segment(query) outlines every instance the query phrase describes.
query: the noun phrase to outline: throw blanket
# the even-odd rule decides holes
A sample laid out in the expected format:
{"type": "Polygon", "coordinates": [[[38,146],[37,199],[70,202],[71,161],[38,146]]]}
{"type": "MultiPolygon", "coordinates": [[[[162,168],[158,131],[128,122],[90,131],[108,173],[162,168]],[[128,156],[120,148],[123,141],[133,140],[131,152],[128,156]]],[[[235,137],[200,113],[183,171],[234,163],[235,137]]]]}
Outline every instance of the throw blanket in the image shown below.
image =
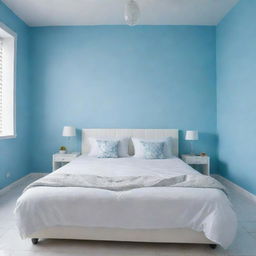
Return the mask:
{"type": "Polygon", "coordinates": [[[124,191],[133,189],[137,188],[150,187],[179,187],[202,188],[210,188],[222,190],[223,192],[227,194],[225,187],[219,182],[215,179],[209,176],[201,175],[182,175],[174,177],[146,176],[119,176],[109,177],[92,175],[74,174],[60,173],[56,172],[46,176],[32,183],[26,187],[24,191],[34,187],[42,186],[49,187],[76,187],[93,188],[109,190],[116,191],[124,191]]]}

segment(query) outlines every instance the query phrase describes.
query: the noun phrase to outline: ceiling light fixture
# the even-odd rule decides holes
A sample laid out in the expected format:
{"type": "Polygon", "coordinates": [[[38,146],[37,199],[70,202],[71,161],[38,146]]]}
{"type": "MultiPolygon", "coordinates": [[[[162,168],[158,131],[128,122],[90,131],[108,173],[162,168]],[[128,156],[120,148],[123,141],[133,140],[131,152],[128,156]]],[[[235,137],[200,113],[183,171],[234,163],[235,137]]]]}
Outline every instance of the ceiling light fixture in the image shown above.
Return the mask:
{"type": "Polygon", "coordinates": [[[126,4],[125,6],[124,15],[125,22],[130,26],[134,26],[137,25],[138,20],[140,15],[140,10],[138,5],[136,1],[134,0],[129,0],[126,4]]]}

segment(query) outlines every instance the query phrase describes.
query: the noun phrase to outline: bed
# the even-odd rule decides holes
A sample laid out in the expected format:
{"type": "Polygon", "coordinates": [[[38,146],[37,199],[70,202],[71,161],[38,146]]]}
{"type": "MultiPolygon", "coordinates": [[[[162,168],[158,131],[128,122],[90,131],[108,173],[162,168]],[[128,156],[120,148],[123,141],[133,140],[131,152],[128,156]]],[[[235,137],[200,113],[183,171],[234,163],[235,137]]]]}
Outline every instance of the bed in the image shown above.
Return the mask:
{"type": "MultiPolygon", "coordinates": [[[[209,244],[213,247],[218,244],[226,248],[230,245],[235,236],[237,223],[235,214],[228,198],[222,190],[205,188],[157,187],[140,188],[119,192],[93,188],[69,187],[34,187],[23,193],[17,202],[15,213],[20,234],[22,238],[32,238],[32,242],[37,243],[40,238],[120,241],[145,242],[180,243],[194,243],[209,244]]],[[[82,155],[70,163],[59,169],[55,172],[70,174],[83,174],[105,176],[133,176],[137,175],[144,176],[176,176],[182,174],[200,174],[178,158],[178,130],[172,129],[84,129],[82,137],[82,155]],[[88,157],[89,145],[88,140],[90,136],[106,138],[114,138],[122,136],[137,137],[148,139],[157,139],[168,136],[172,137],[172,149],[173,157],[169,159],[142,159],[131,157],[112,159],[99,159],[95,157],[88,157]]],[[[133,145],[129,143],[129,153],[133,153],[133,145]]]]}

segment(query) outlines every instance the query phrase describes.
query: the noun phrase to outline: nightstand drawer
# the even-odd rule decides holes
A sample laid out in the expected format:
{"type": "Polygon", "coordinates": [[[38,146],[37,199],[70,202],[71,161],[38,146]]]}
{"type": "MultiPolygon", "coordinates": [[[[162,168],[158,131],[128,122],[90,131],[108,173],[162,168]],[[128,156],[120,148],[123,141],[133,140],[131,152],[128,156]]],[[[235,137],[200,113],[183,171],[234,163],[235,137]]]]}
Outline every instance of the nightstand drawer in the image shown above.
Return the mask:
{"type": "Polygon", "coordinates": [[[70,162],[76,158],[81,154],[77,152],[73,152],[75,153],[59,154],[60,153],[53,154],[52,161],[52,170],[54,171],[60,168],[64,165],[70,162]]]}
{"type": "Polygon", "coordinates": [[[187,164],[208,164],[208,157],[194,156],[186,156],[184,159],[187,164]]]}
{"type": "Polygon", "coordinates": [[[76,157],[72,156],[55,156],[54,159],[54,161],[63,162],[69,162],[71,161],[76,157]]]}

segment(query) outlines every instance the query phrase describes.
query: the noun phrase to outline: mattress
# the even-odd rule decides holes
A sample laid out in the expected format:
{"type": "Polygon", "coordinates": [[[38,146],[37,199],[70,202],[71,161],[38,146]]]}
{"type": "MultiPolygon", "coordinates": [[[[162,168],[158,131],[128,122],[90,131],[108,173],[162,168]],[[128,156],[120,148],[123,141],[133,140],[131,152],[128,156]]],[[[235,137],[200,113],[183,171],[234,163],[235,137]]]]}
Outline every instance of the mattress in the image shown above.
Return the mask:
{"type": "MultiPolygon", "coordinates": [[[[209,240],[221,245],[225,248],[229,246],[235,236],[237,221],[230,202],[224,192],[218,189],[202,188],[156,187],[139,188],[120,192],[91,188],[67,187],[35,187],[28,190],[18,199],[15,211],[18,227],[22,238],[30,237],[30,235],[44,229],[57,226],[70,227],[107,228],[136,229],[154,229],[187,228],[204,233],[209,240]]],[[[58,172],[97,175],[102,176],[178,176],[182,174],[200,174],[178,158],[149,160],[132,157],[112,159],[101,159],[93,157],[81,156],[56,171],[58,172]]]]}

